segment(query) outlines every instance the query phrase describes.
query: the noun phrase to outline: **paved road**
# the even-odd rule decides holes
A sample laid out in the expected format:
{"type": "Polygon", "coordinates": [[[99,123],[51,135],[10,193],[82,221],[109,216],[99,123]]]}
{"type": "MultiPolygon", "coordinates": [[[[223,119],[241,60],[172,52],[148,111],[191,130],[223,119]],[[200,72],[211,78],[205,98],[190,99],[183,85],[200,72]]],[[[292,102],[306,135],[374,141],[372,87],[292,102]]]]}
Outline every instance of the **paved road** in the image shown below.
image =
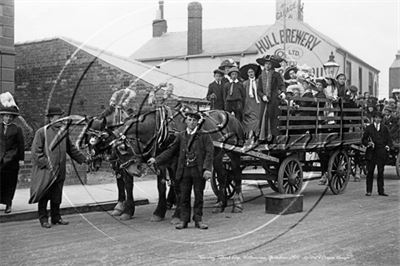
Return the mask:
{"type": "Polygon", "coordinates": [[[72,224],[65,226],[56,226],[50,229],[42,229],[36,220],[1,224],[1,239],[0,260],[2,265],[57,265],[61,264],[74,265],[78,264],[135,265],[224,265],[264,265],[268,263],[272,265],[400,265],[399,198],[400,180],[396,178],[393,169],[389,169],[385,187],[390,196],[382,197],[375,194],[371,197],[365,197],[365,183],[350,182],[344,194],[336,196],[322,186],[318,186],[316,181],[310,182],[304,190],[304,212],[281,216],[264,213],[264,194],[271,193],[269,189],[249,188],[244,194],[246,200],[244,213],[240,214],[225,213],[217,215],[210,213],[214,198],[210,197],[206,202],[204,217],[210,228],[207,232],[192,228],[180,231],[174,229],[170,224],[168,219],[159,223],[150,223],[149,219],[154,208],[154,204],[138,207],[134,219],[123,223],[104,212],[71,215],[66,217],[72,224]]]}

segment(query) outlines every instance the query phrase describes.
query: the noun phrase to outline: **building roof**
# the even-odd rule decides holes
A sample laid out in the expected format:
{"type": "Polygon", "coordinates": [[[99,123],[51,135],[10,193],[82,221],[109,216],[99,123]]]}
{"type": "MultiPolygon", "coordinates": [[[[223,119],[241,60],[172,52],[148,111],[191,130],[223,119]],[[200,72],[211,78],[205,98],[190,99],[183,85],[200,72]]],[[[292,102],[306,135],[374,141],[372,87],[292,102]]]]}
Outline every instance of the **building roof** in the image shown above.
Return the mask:
{"type": "MultiPolygon", "coordinates": [[[[208,29],[203,30],[203,53],[199,55],[208,56],[220,56],[227,55],[257,53],[255,42],[264,35],[272,25],[259,25],[255,26],[250,26],[226,28],[208,29]]],[[[187,57],[187,30],[180,32],[168,32],[159,37],[155,37],[151,39],[131,55],[129,58],[144,62],[149,61],[183,58],[187,57]]],[[[314,32],[324,40],[360,63],[379,72],[379,70],[375,68],[350,52],[337,42],[331,38],[320,32],[306,23],[299,21],[299,23],[303,23],[310,31],[314,32]]]]}
{"type": "MultiPolygon", "coordinates": [[[[267,25],[259,25],[257,26],[253,26],[226,28],[210,29],[203,30],[202,42],[203,55],[214,55],[250,53],[257,53],[256,49],[252,47],[254,42],[264,34],[268,30],[269,26],[267,25]]],[[[181,58],[187,56],[187,31],[183,31],[181,32],[168,32],[159,37],[155,37],[151,39],[129,57],[141,61],[147,61],[161,59],[181,58]]]]}
{"type": "Polygon", "coordinates": [[[201,99],[205,98],[208,88],[195,82],[180,77],[174,76],[160,70],[155,67],[121,56],[109,52],[66,37],[55,37],[53,38],[21,43],[15,45],[22,45],[42,42],[56,40],[62,40],[77,48],[90,54],[95,57],[136,77],[155,86],[166,82],[174,84],[174,95],[181,97],[192,99],[194,98],[201,99]]]}

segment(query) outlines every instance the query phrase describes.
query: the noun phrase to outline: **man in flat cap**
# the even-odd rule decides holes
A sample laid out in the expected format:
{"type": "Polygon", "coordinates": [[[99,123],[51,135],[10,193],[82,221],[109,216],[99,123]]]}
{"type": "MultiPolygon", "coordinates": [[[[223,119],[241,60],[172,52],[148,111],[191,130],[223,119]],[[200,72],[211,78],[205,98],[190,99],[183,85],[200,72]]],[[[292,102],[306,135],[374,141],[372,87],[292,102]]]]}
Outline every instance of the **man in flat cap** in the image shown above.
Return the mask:
{"type": "Polygon", "coordinates": [[[48,220],[47,204],[50,200],[50,204],[51,224],[67,225],[69,223],[62,219],[60,213],[60,206],[62,199],[62,192],[64,181],[66,177],[66,154],[79,163],[86,163],[89,161],[71,142],[68,135],[68,129],[65,123],[58,121],[64,113],[60,107],[50,107],[47,112],[48,124],[36,131],[32,146],[32,159],[33,165],[32,169],[31,196],[29,203],[34,203],[38,202],[38,209],[40,225],[44,228],[50,228],[51,226],[48,220]]]}
{"type": "Polygon", "coordinates": [[[179,184],[181,192],[180,202],[181,208],[180,222],[174,228],[181,229],[187,228],[191,214],[191,192],[193,187],[195,199],[193,209],[193,219],[195,223],[195,227],[201,229],[208,229],[208,226],[202,222],[203,210],[203,198],[205,183],[211,176],[211,172],[213,161],[213,152],[214,150],[211,138],[209,134],[199,129],[199,121],[202,117],[196,112],[188,112],[186,119],[186,130],[177,134],[176,138],[169,148],[156,157],[148,159],[148,164],[162,164],[168,161],[175,153],[179,153],[178,161],[178,165],[176,173],[176,179],[179,184]]]}
{"type": "Polygon", "coordinates": [[[224,102],[225,102],[223,90],[223,84],[222,80],[224,75],[224,71],[219,69],[215,69],[213,73],[214,73],[214,81],[208,85],[207,100],[211,101],[211,109],[224,110],[224,102]]]}

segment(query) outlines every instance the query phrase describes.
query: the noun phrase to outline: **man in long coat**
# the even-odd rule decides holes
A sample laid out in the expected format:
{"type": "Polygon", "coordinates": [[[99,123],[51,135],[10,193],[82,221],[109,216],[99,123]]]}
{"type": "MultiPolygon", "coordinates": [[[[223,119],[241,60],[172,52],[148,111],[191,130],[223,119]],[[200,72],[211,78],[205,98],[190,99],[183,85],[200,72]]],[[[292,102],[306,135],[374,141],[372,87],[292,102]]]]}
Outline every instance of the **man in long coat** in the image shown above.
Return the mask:
{"type": "Polygon", "coordinates": [[[222,79],[224,75],[224,71],[220,70],[221,69],[217,69],[213,71],[214,75],[214,79],[216,79],[211,83],[210,83],[208,87],[207,98],[211,103],[211,109],[224,110],[224,104],[225,102],[223,90],[223,84],[222,79]]]}
{"type": "Polygon", "coordinates": [[[0,115],[3,117],[0,125],[0,203],[6,205],[5,213],[10,213],[12,202],[15,192],[18,180],[18,175],[20,164],[24,159],[24,139],[22,129],[13,122],[19,114],[18,108],[15,106],[9,106],[0,108],[0,115]]]}
{"type": "Polygon", "coordinates": [[[60,213],[60,206],[62,199],[62,192],[63,186],[66,176],[66,154],[79,163],[88,162],[86,158],[71,142],[68,135],[68,129],[64,123],[60,122],[56,122],[64,112],[59,107],[50,107],[46,115],[51,123],[39,129],[35,134],[32,146],[32,163],[33,161],[31,188],[31,197],[28,203],[34,203],[38,202],[38,206],[39,220],[42,227],[47,228],[51,227],[48,221],[47,204],[50,200],[51,216],[51,220],[52,224],[59,224],[66,225],[69,223],[62,219],[60,213]]]}
{"type": "Polygon", "coordinates": [[[366,155],[365,155],[368,162],[367,167],[366,190],[366,196],[371,196],[373,185],[373,177],[376,165],[378,169],[377,181],[378,189],[378,194],[382,196],[389,196],[384,191],[384,169],[385,163],[388,157],[388,153],[392,145],[392,141],[388,129],[382,122],[383,115],[379,112],[376,112],[373,117],[373,123],[366,127],[362,138],[362,142],[367,148],[366,155]]]}
{"type": "Polygon", "coordinates": [[[274,136],[278,136],[279,132],[278,128],[279,122],[278,116],[280,113],[279,106],[281,94],[285,92],[285,85],[280,73],[276,72],[275,69],[280,67],[280,63],[283,59],[273,56],[268,55],[256,60],[259,65],[264,66],[264,68],[258,80],[257,89],[258,95],[261,100],[260,107],[260,121],[259,125],[260,129],[260,134],[259,141],[272,141],[274,136]]]}
{"type": "Polygon", "coordinates": [[[195,199],[193,209],[193,219],[197,228],[202,229],[208,229],[208,226],[202,222],[203,210],[203,197],[206,179],[211,178],[211,173],[213,162],[213,146],[211,138],[209,134],[198,129],[198,122],[201,117],[198,113],[192,112],[187,114],[186,122],[187,126],[186,130],[177,134],[176,138],[169,148],[155,158],[150,158],[148,164],[162,164],[168,161],[174,154],[179,153],[176,175],[176,179],[180,186],[181,194],[180,199],[181,211],[180,218],[181,222],[176,225],[176,229],[180,229],[187,228],[191,215],[191,192],[193,187],[195,199]]]}

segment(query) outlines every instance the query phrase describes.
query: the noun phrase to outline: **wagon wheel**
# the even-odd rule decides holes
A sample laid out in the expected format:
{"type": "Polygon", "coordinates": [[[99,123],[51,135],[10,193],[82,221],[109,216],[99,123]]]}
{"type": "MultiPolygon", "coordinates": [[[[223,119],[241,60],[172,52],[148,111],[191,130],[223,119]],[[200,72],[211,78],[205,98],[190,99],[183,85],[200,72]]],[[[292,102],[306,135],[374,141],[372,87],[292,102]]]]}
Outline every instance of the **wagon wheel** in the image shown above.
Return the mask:
{"type": "Polygon", "coordinates": [[[284,193],[289,194],[296,194],[301,190],[303,182],[303,172],[302,167],[299,161],[296,157],[288,157],[281,163],[279,168],[277,182],[276,181],[278,192],[284,194],[284,193]]]}
{"type": "Polygon", "coordinates": [[[397,175],[400,179],[400,150],[399,153],[397,154],[396,165],[396,169],[397,175]]]}
{"type": "Polygon", "coordinates": [[[279,192],[278,185],[278,181],[276,180],[267,180],[270,187],[273,191],[278,192],[279,192]]]}
{"type": "Polygon", "coordinates": [[[333,153],[330,157],[328,165],[328,174],[329,186],[334,195],[342,193],[345,189],[349,181],[351,168],[351,164],[350,159],[346,151],[342,150],[338,150],[333,153]]]}
{"type": "MultiPolygon", "coordinates": [[[[232,169],[230,163],[224,163],[224,167],[227,175],[227,182],[225,190],[226,190],[226,195],[227,199],[229,199],[234,195],[235,189],[235,183],[232,177],[233,175],[232,169]]],[[[212,177],[210,181],[212,190],[213,190],[214,194],[218,197],[218,196],[220,185],[217,178],[217,174],[215,170],[213,168],[212,177]]]]}

